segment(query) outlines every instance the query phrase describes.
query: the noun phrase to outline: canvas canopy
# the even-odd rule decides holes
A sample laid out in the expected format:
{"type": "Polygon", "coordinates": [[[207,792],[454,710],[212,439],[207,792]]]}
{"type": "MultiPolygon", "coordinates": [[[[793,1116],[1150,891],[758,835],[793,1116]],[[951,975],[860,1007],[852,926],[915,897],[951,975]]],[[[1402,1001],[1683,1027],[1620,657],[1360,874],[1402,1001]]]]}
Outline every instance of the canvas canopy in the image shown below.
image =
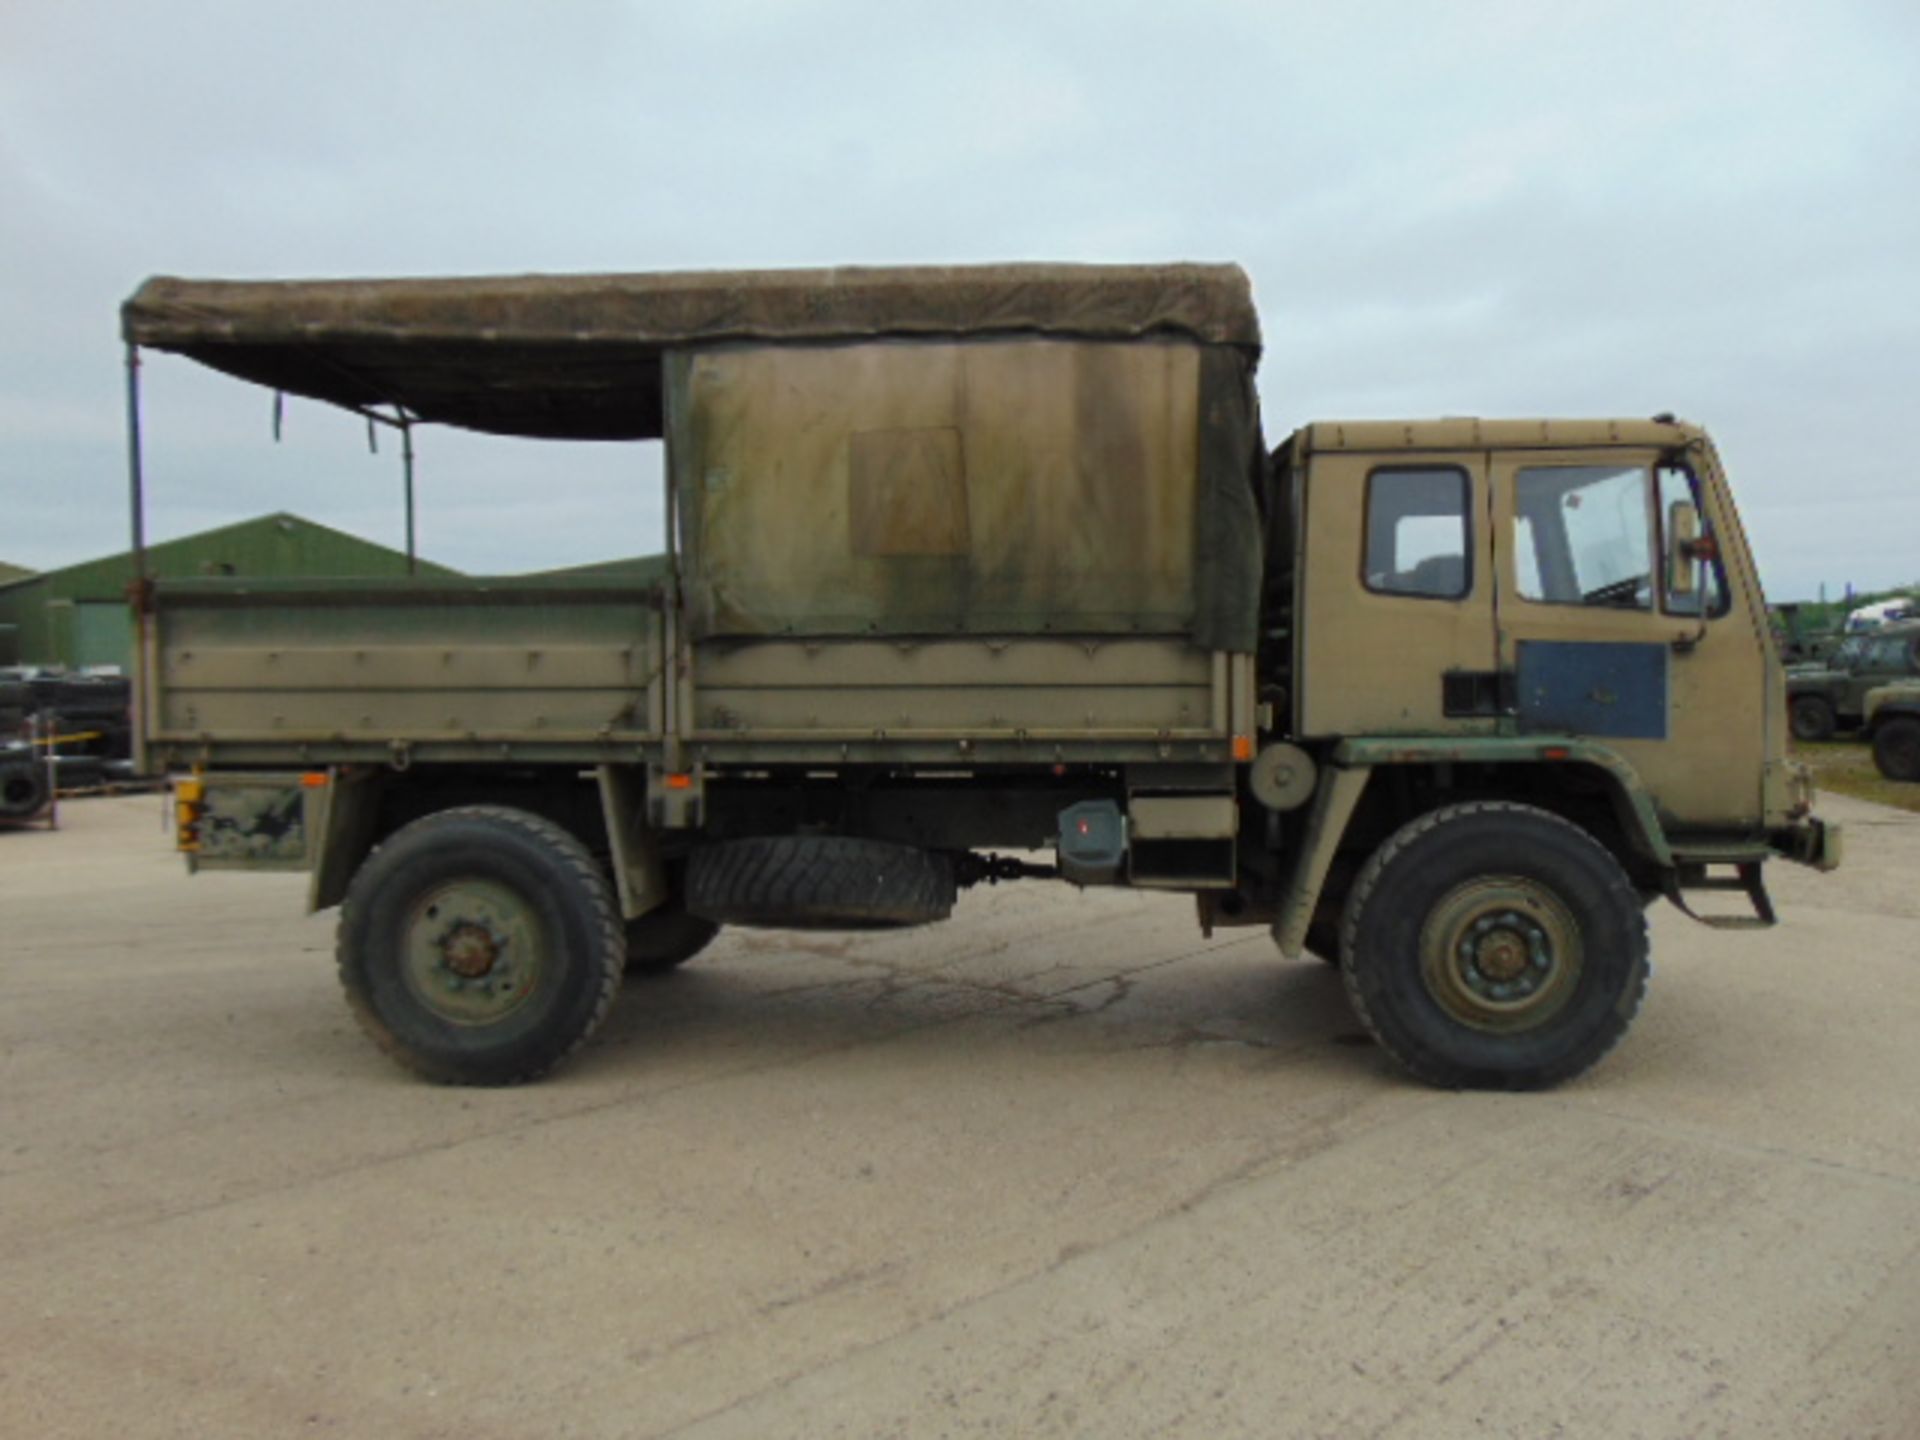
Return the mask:
{"type": "Polygon", "coordinates": [[[751,346],[675,354],[668,369],[669,445],[687,559],[687,614],[695,637],[1006,635],[1189,635],[1208,649],[1253,650],[1262,567],[1255,493],[1262,456],[1249,361],[1232,349],[1178,338],[1123,342],[1048,337],[831,346],[751,346]]]}
{"type": "Polygon", "coordinates": [[[213,281],[155,277],[123,306],[123,333],[129,342],[181,354],[234,376],[293,394],[356,408],[399,407],[411,417],[497,434],[599,440],[657,438],[663,431],[662,364],[668,352],[739,342],[826,343],[889,338],[1054,337],[1097,341],[1173,337],[1236,350],[1250,372],[1261,343],[1247,277],[1237,266],[1185,264],[1136,266],[1010,264],[985,266],[327,281],[213,281]]]}

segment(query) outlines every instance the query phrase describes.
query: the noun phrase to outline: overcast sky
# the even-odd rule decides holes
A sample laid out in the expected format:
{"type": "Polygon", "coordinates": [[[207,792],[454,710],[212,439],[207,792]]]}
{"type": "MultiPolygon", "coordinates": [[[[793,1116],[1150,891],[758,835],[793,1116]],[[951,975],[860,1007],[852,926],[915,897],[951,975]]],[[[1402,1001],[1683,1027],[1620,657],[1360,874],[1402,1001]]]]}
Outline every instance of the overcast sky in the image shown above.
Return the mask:
{"type": "MultiPolygon", "coordinates": [[[[1238,260],[1251,272],[1268,342],[1260,380],[1270,440],[1312,418],[1682,413],[1716,433],[1773,599],[1920,580],[1920,489],[1903,458],[1920,401],[1920,4],[1290,3],[586,3],[0,2],[0,559],[44,568],[124,548],[127,536],[119,304],[147,274],[259,278],[1008,260],[1238,260]]],[[[290,400],[283,444],[272,444],[270,394],[156,354],[146,369],[151,531],[160,538],[283,508],[396,545],[403,534],[397,456],[370,456],[357,420],[290,400]]],[[[653,550],[660,544],[657,447],[524,445],[430,429],[419,438],[422,553],[469,571],[536,569],[653,550]]]]}

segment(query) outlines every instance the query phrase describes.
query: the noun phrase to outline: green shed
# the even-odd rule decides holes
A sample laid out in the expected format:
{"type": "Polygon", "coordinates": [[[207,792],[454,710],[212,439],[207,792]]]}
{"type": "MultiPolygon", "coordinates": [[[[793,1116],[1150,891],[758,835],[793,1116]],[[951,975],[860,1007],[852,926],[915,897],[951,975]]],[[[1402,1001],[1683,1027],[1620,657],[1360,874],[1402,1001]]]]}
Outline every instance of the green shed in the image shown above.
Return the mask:
{"type": "MultiPolygon", "coordinates": [[[[79,667],[108,666],[132,669],[132,624],[124,592],[135,575],[133,553],[125,552],[14,580],[0,577],[0,637],[11,628],[14,659],[21,663],[79,667]]],[[[148,573],[158,577],[229,575],[256,577],[403,577],[409,572],[406,554],[283,511],[154,545],[147,548],[148,573]]],[[[417,567],[421,575],[448,577],[459,572],[422,560],[417,567]]]]}

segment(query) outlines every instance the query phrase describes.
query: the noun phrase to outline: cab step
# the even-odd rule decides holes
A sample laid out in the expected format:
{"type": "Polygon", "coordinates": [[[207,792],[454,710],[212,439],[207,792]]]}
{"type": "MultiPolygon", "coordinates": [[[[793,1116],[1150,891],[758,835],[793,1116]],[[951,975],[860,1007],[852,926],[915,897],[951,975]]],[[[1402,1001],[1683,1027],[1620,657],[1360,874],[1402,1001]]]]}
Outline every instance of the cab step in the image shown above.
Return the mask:
{"type": "Polygon", "coordinates": [[[1688,917],[1714,928],[1736,930],[1769,928],[1777,923],[1777,917],[1765,884],[1762,862],[1755,860],[1742,860],[1732,864],[1733,874],[1714,873],[1711,862],[1684,860],[1666,873],[1663,889],[1667,898],[1688,917]],[[1739,892],[1746,896],[1754,911],[1751,915],[1700,914],[1692,908],[1685,897],[1687,892],[1739,892]]]}

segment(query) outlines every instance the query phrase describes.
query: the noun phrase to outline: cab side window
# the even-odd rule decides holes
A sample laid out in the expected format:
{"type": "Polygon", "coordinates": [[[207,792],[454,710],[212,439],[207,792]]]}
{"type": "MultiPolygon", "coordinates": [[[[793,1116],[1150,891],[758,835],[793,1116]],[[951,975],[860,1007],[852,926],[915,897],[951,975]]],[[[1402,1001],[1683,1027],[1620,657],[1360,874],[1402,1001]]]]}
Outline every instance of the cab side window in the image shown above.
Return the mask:
{"type": "Polygon", "coordinates": [[[1469,506],[1470,488],[1467,473],[1456,467],[1392,467],[1373,470],[1368,476],[1366,502],[1366,550],[1362,575],[1367,589],[1383,594],[1438,599],[1459,599],[1472,589],[1469,506]]]}
{"type": "Polygon", "coordinates": [[[1521,599],[1542,603],[1648,610],[1652,605],[1653,576],[1649,473],[1642,467],[1560,465],[1522,467],[1514,478],[1516,586],[1521,599]]]}

